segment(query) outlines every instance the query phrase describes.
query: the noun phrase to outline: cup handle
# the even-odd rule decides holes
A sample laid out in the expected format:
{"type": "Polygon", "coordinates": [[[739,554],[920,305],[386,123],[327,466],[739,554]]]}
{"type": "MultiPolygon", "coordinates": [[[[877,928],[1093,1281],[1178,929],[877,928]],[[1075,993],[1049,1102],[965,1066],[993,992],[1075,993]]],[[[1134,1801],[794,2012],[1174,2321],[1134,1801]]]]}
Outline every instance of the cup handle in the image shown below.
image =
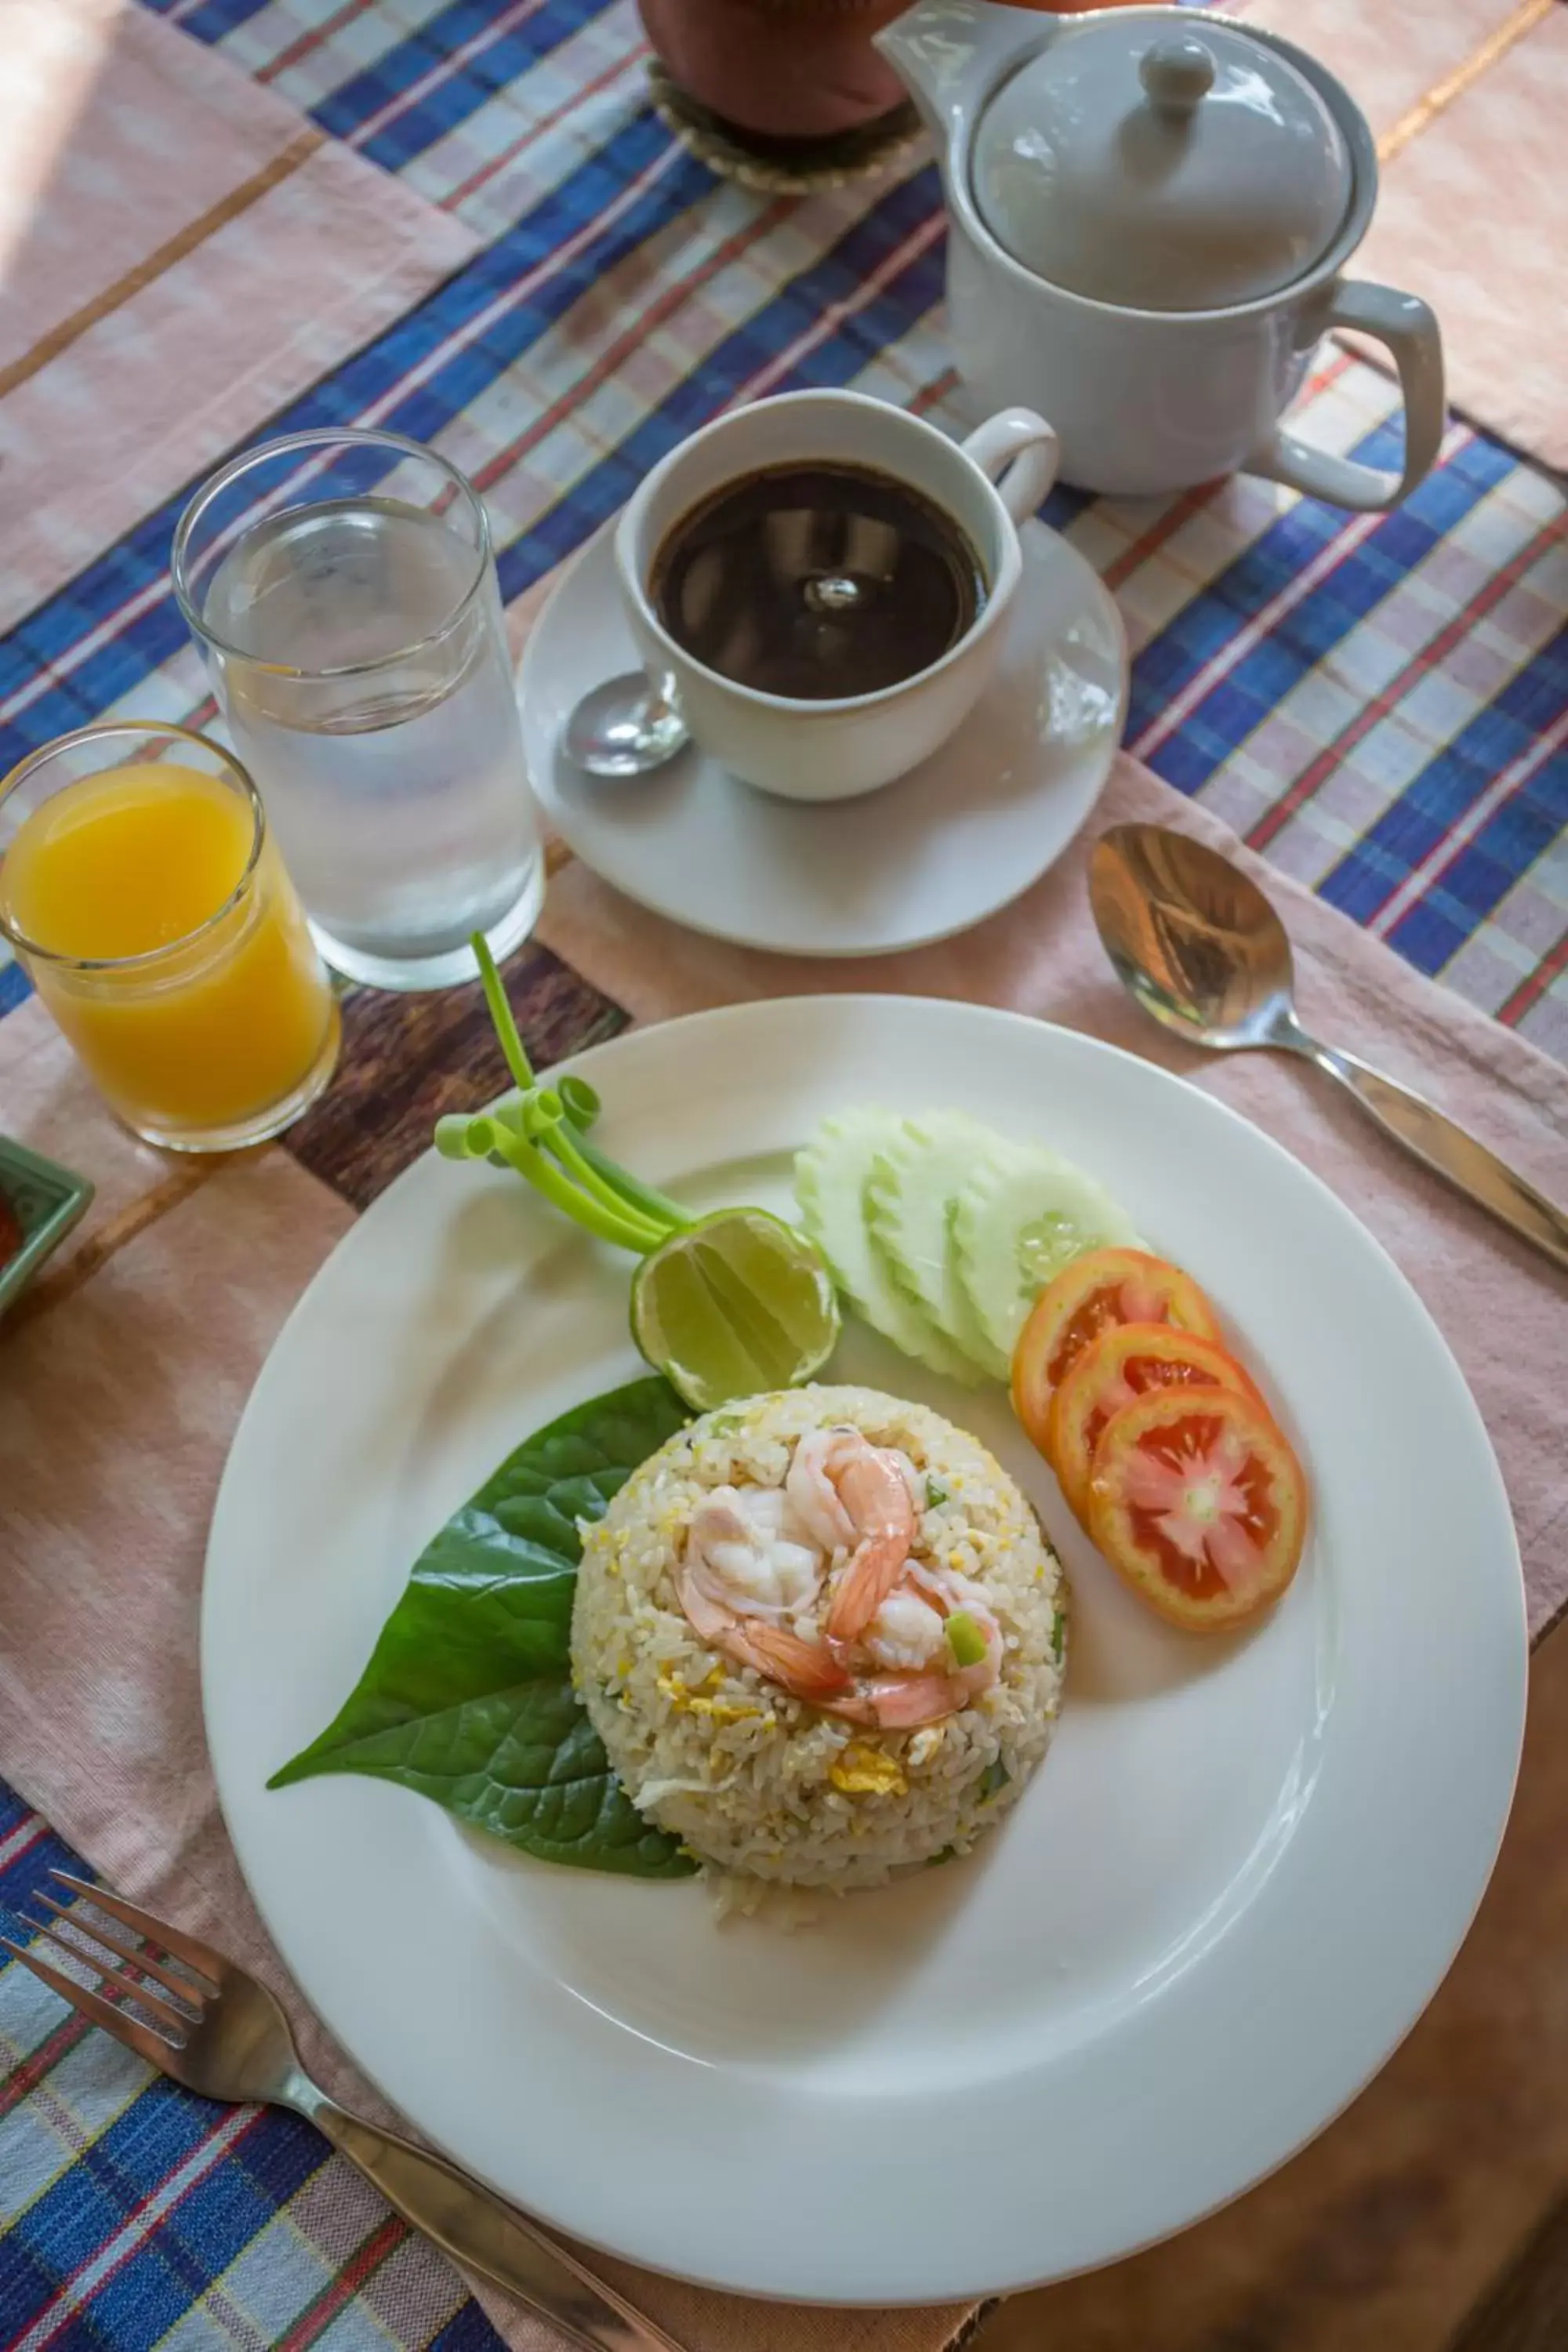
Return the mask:
{"type": "Polygon", "coordinates": [[[1322,450],[1281,429],[1245,461],[1243,470],[1268,478],[1342,508],[1361,511],[1384,510],[1400,503],[1429,472],[1439,453],[1447,422],[1442,348],[1437,320],[1429,307],[1418,298],[1368,281],[1335,281],[1321,331],[1344,326],[1384,342],[1395,362],[1403,400],[1405,446],[1403,470],[1399,475],[1322,450]]]}
{"type": "Polygon", "coordinates": [[[970,434],[961,445],[963,452],[993,483],[1012,520],[1018,525],[1034,514],[1055,483],[1059,459],[1059,439],[1055,430],[1038,413],[1017,405],[995,414],[970,434]]]}

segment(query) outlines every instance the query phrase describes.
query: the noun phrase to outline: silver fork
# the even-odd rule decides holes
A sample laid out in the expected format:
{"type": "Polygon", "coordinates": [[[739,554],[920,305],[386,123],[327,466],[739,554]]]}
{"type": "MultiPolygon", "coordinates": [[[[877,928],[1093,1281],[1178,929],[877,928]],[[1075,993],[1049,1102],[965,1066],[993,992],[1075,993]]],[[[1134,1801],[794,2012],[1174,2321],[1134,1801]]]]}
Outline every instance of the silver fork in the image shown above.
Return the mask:
{"type": "Polygon", "coordinates": [[[55,1918],[23,1923],[148,2012],[152,2026],[5,1936],[0,1944],[77,2010],[188,2090],[215,2100],[283,2105],[308,2117],[374,2183],[389,2204],[452,2257],[508,2292],[587,2352],[684,2352],[681,2346],[524,2217],[447,2161],[341,2108],[304,2074],[285,2013],[268,1988],[208,1946],[95,1885],[57,1869],[50,1875],[145,1940],[138,1945],[41,1893],[38,1898],[55,1918]],[[59,1932],[58,1920],[116,1958],[105,1962],[59,1932]]]}

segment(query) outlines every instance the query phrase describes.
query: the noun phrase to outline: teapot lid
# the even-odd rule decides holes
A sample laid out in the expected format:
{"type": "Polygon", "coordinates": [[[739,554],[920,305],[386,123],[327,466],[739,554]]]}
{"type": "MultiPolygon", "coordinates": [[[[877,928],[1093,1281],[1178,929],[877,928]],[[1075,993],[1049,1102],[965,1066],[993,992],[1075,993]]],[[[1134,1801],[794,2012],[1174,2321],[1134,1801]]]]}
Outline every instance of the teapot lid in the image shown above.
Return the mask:
{"type": "Polygon", "coordinates": [[[1345,137],[1322,97],[1284,54],[1234,24],[1203,16],[1189,31],[1166,9],[1102,15],[1059,33],[1003,84],[976,128],[972,170],[974,201],[988,230],[1015,259],[1057,286],[1110,305],[1165,311],[1227,309],[1276,292],[1307,271],[1331,246],[1351,206],[1354,175],[1345,137]]]}

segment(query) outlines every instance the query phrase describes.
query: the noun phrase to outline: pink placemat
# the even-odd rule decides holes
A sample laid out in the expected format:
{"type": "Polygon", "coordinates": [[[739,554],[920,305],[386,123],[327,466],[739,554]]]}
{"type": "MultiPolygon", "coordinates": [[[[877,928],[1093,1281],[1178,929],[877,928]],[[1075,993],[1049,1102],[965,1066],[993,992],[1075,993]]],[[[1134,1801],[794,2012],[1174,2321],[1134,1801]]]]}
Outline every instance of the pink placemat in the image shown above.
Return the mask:
{"type": "MultiPolygon", "coordinates": [[[[1426,299],[1443,331],[1449,396],[1457,408],[1550,467],[1568,467],[1568,183],[1562,145],[1568,121],[1568,10],[1552,0],[1243,0],[1234,11],[1297,42],[1341,77],[1369,118],[1384,163],[1374,222],[1346,274],[1378,279],[1426,299]]],[[[1360,338],[1346,341],[1384,368],[1387,353],[1360,338]]]]}
{"type": "Polygon", "coordinates": [[[203,43],[126,0],[5,0],[0,20],[0,446],[1,630],[8,627],[334,365],[399,318],[479,248],[470,230],[322,132],[203,43]]]}

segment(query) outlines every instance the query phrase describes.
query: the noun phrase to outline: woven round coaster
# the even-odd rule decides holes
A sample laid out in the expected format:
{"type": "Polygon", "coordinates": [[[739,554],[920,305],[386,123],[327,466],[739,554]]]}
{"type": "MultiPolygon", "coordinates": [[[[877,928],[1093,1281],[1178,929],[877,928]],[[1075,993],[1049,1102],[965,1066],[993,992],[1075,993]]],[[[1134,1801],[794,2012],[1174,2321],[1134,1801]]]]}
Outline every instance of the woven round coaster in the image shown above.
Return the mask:
{"type": "Polygon", "coordinates": [[[651,99],[658,115],[679,142],[718,174],[765,194],[801,194],[837,187],[889,170],[912,148],[922,129],[916,110],[909,100],[855,130],[819,138],[782,138],[756,134],[724,120],[688,93],[657,58],[648,67],[651,99]]]}

